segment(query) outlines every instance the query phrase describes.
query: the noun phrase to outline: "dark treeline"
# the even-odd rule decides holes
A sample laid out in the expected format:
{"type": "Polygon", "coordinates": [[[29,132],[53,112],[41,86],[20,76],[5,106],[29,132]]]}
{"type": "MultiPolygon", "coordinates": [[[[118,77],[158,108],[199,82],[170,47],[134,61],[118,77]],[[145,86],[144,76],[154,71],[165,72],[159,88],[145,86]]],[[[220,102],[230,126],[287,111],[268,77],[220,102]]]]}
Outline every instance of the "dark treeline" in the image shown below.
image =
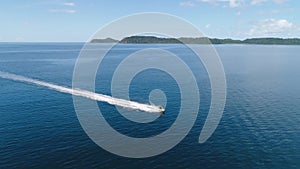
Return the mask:
{"type": "Polygon", "coordinates": [[[152,36],[133,36],[129,37],[126,37],[119,41],[110,38],[104,39],[94,39],[90,42],[95,43],[114,43],[118,42],[120,43],[141,44],[148,44],[146,43],[153,44],[178,44],[182,43],[187,44],[237,44],[262,44],[293,45],[300,45],[300,39],[298,38],[290,38],[286,39],[280,38],[253,38],[242,40],[226,39],[210,38],[206,37],[192,38],[177,38],[179,39],[173,38],[164,38],[152,36]]]}

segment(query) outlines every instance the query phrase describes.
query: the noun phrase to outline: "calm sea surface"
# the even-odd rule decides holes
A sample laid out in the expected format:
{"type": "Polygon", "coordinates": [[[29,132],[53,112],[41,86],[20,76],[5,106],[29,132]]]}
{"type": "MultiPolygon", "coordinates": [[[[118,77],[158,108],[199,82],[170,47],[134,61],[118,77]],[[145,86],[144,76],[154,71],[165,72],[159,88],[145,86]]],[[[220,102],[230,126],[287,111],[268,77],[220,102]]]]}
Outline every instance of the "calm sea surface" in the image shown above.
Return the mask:
{"type": "MultiPolygon", "coordinates": [[[[106,151],[96,145],[86,134],[81,127],[76,115],[73,104],[72,96],[42,87],[0,78],[0,168],[168,168],[300,168],[300,46],[226,45],[215,45],[224,66],[227,83],[227,100],[222,119],[216,131],[208,141],[202,144],[198,144],[198,138],[208,112],[210,104],[210,85],[207,73],[203,67],[187,49],[181,45],[128,45],[116,46],[104,59],[101,67],[98,71],[96,83],[96,92],[110,94],[110,82],[115,69],[118,65],[127,55],[144,48],[162,48],[180,56],[188,65],[192,69],[196,67],[202,71],[194,72],[199,88],[201,99],[199,114],[194,126],[186,137],[174,148],[160,155],[143,159],[134,159],[117,156],[106,151]]],[[[83,43],[0,43],[0,70],[49,82],[64,86],[72,86],[73,68],[83,43]]],[[[167,74],[154,69],[140,73],[133,79],[130,88],[130,96],[132,100],[147,103],[150,91],[157,88],[164,91],[168,100],[165,114],[153,122],[144,124],[132,122],[126,119],[118,113],[114,106],[103,103],[98,104],[106,119],[115,130],[132,137],[148,137],[159,134],[169,128],[175,120],[180,106],[180,93],[176,82],[167,74]]]]}

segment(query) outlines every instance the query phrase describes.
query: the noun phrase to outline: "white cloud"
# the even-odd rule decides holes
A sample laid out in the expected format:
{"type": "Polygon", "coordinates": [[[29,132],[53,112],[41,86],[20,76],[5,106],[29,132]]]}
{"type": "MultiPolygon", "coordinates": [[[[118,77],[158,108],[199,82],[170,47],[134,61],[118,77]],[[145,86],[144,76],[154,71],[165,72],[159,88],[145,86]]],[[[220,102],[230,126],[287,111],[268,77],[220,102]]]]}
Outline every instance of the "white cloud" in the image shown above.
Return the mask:
{"type": "Polygon", "coordinates": [[[63,5],[68,6],[75,6],[75,3],[73,2],[66,2],[64,3],[63,4],[63,5]]]}
{"type": "Polygon", "coordinates": [[[230,8],[234,8],[242,6],[244,4],[244,0],[197,0],[197,1],[205,3],[209,3],[219,5],[217,4],[224,3],[228,3],[228,5],[230,8]]]}
{"type": "Polygon", "coordinates": [[[217,0],[197,0],[200,2],[204,2],[213,3],[217,0]]]}
{"type": "Polygon", "coordinates": [[[232,8],[240,7],[242,5],[243,1],[241,0],[228,0],[229,2],[229,6],[232,8]]]}
{"type": "Polygon", "coordinates": [[[50,9],[47,11],[55,13],[76,13],[77,11],[76,10],[66,9],[50,9]]]}
{"type": "Polygon", "coordinates": [[[207,29],[211,27],[211,24],[207,24],[206,23],[205,28],[207,28],[207,29]]]}
{"type": "Polygon", "coordinates": [[[272,2],[278,4],[283,3],[287,0],[251,0],[250,4],[252,5],[256,5],[261,4],[267,2],[272,2]]]}
{"type": "Polygon", "coordinates": [[[180,2],[179,5],[182,6],[193,7],[196,5],[192,2],[190,1],[186,1],[184,2],[180,2]]]}
{"type": "Polygon", "coordinates": [[[252,0],[251,3],[251,5],[255,5],[263,3],[269,0],[252,0]]]}
{"type": "Polygon", "coordinates": [[[64,3],[57,4],[55,5],[60,5],[60,6],[61,8],[56,8],[50,9],[47,11],[54,13],[68,13],[70,14],[78,12],[74,9],[72,9],[76,4],[73,2],[66,2],[64,3]],[[61,6],[63,6],[65,7],[61,7],[61,6]],[[68,8],[70,9],[67,9],[68,8]]]}
{"type": "Polygon", "coordinates": [[[277,19],[279,20],[273,19],[267,19],[260,21],[253,26],[246,34],[252,36],[260,36],[279,35],[288,35],[298,30],[297,26],[296,26],[292,23],[284,19],[277,19]]]}
{"type": "Polygon", "coordinates": [[[262,4],[268,2],[277,3],[275,4],[280,4],[285,2],[288,0],[197,0],[198,2],[214,4],[214,5],[218,5],[223,4],[222,6],[224,6],[224,4],[228,4],[225,7],[235,8],[240,7],[244,5],[246,5],[250,3],[251,5],[255,5],[262,4]]]}

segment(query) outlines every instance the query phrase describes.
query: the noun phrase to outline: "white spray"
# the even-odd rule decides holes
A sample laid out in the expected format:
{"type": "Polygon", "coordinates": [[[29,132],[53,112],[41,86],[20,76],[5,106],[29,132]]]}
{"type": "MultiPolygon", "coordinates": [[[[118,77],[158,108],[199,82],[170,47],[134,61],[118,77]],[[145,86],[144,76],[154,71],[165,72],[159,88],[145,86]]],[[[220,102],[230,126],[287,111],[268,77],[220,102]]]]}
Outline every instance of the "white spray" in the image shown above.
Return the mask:
{"type": "Polygon", "coordinates": [[[112,105],[114,105],[126,108],[144,111],[146,112],[161,113],[165,110],[161,107],[153,105],[144,104],[132,101],[116,98],[106,95],[96,93],[84,90],[78,89],[74,89],[57,85],[26,77],[10,73],[0,71],[0,77],[3,78],[26,83],[33,84],[46,87],[50,89],[64,93],[70,94],[83,97],[94,100],[108,103],[112,105]]]}

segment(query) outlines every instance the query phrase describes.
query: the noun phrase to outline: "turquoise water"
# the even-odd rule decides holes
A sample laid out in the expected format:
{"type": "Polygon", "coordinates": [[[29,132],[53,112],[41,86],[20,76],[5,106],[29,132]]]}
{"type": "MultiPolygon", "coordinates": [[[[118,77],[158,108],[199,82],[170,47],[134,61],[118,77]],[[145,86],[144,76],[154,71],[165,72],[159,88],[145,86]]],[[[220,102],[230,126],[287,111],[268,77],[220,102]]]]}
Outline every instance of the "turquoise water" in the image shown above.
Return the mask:
{"type": "MultiPolygon", "coordinates": [[[[96,91],[100,93],[110,94],[110,82],[112,74],[118,64],[129,54],[140,49],[154,47],[168,50],[180,56],[191,68],[200,66],[200,72],[194,72],[198,83],[201,96],[201,102],[198,117],[194,126],[186,138],[172,149],[158,156],[142,159],[133,159],[121,157],[110,153],[97,146],[85,133],[78,122],[73,105],[72,96],[45,88],[0,78],[0,168],[300,168],[300,162],[300,69],[299,46],[223,45],[215,45],[224,66],[227,83],[227,101],[222,120],[217,129],[210,139],[203,144],[198,144],[198,138],[208,111],[210,100],[210,84],[205,70],[182,45],[147,45],[120,45],[113,49],[104,60],[102,69],[97,72],[96,91]]],[[[65,86],[71,86],[74,65],[83,43],[0,43],[0,70],[25,76],[65,86]]],[[[155,135],[169,128],[177,117],[176,111],[180,108],[180,93],[175,81],[165,73],[155,70],[149,70],[133,78],[130,94],[131,99],[141,102],[147,102],[149,93],[153,89],[158,88],[164,91],[168,99],[165,115],[149,124],[140,124],[129,121],[119,114],[114,107],[104,103],[98,104],[108,122],[118,131],[131,137],[147,137],[155,135]]]]}

